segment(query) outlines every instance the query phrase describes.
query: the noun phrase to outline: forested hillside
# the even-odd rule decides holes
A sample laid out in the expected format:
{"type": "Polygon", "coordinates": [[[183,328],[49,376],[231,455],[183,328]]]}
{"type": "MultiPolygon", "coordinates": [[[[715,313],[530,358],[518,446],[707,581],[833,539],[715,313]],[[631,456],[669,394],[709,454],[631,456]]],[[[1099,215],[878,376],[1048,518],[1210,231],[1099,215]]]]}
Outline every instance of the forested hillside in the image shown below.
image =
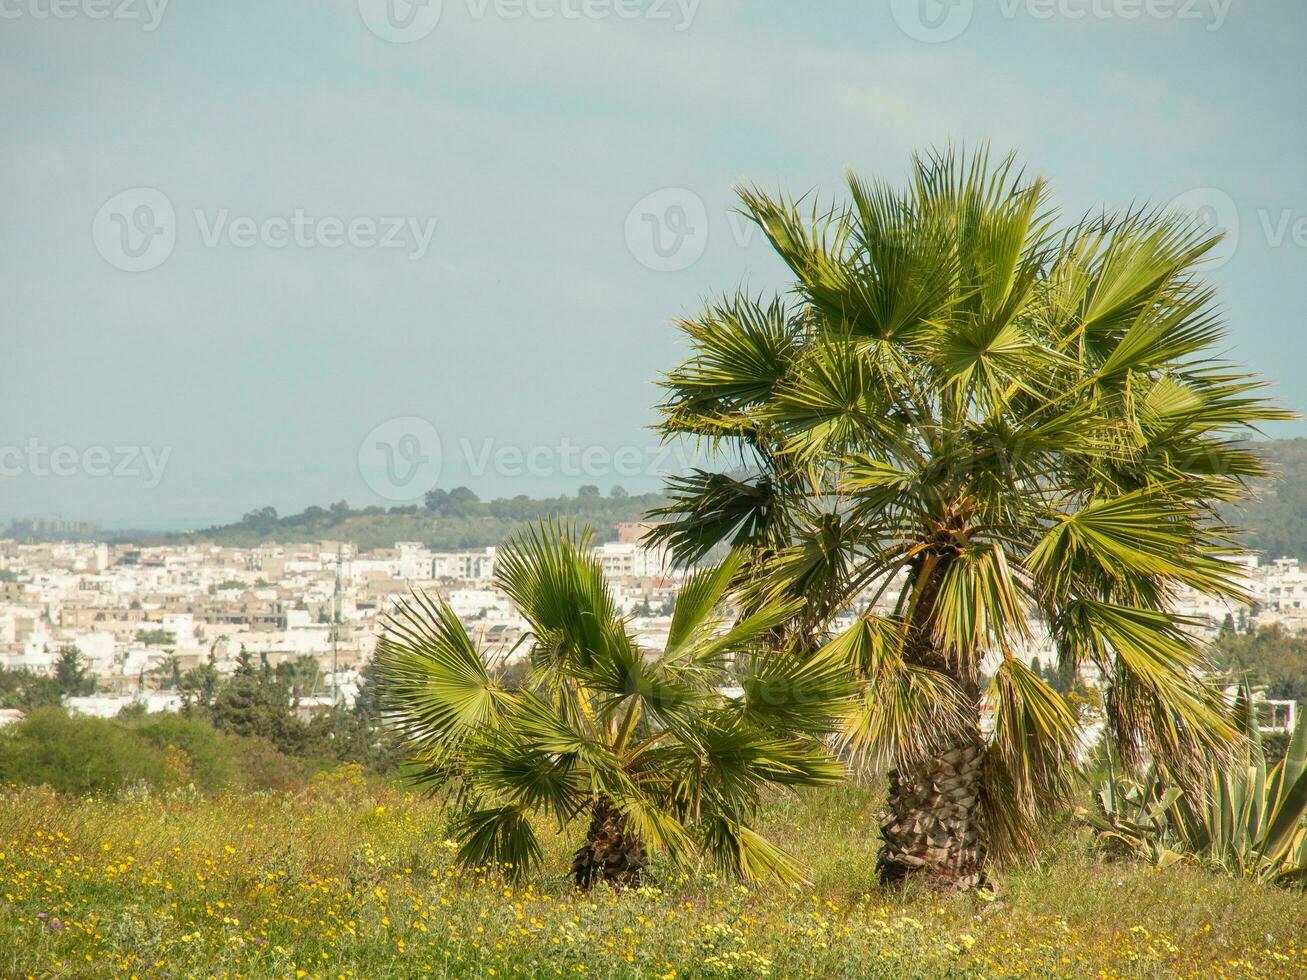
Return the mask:
{"type": "MultiPolygon", "coordinates": [[[[521,496],[483,501],[464,486],[446,490],[433,490],[422,505],[352,508],[343,500],[326,507],[312,505],[299,514],[281,516],[271,507],[251,510],[238,522],[188,532],[167,534],[121,533],[116,538],[156,544],[208,541],[245,548],[267,540],[288,543],[323,540],[340,540],[354,543],[364,550],[391,547],[397,541],[420,541],[437,551],[476,548],[500,544],[527,522],[552,514],[593,529],[597,541],[612,540],[618,523],[641,520],[649,511],[667,504],[660,494],[627,495],[616,487],[608,496],[589,486],[580,495],[538,499],[521,496]]],[[[1258,486],[1256,499],[1231,510],[1230,517],[1242,530],[1246,546],[1271,558],[1286,556],[1307,559],[1307,438],[1264,441],[1260,446],[1277,477],[1258,486]]]]}
{"type": "Polygon", "coordinates": [[[1261,446],[1262,450],[1275,471],[1276,479],[1259,486],[1257,499],[1234,510],[1231,517],[1245,531],[1243,539],[1248,547],[1272,558],[1284,556],[1307,558],[1307,438],[1268,441],[1261,446]]]}
{"type": "Polygon", "coordinates": [[[666,502],[659,494],[602,496],[592,488],[577,496],[539,499],[520,497],[481,501],[467,488],[459,487],[449,491],[433,490],[423,505],[352,509],[343,500],[329,507],[311,506],[301,513],[282,517],[271,507],[250,511],[239,522],[185,533],[133,538],[143,543],[174,544],[203,540],[236,547],[249,547],[265,541],[288,543],[327,540],[351,542],[363,550],[392,547],[396,541],[420,541],[435,550],[470,549],[500,544],[528,522],[550,515],[593,529],[596,541],[613,540],[619,523],[641,520],[648,511],[666,502]]]}
{"type": "MultiPolygon", "coordinates": [[[[592,492],[581,496],[538,499],[520,497],[481,501],[464,487],[448,491],[433,491],[425,505],[354,510],[340,502],[329,508],[309,507],[303,513],[279,518],[271,509],[250,512],[241,522],[170,537],[170,541],[205,540],[244,547],[266,540],[288,542],[333,539],[351,541],[365,549],[392,546],[396,540],[419,540],[436,549],[474,548],[499,544],[526,522],[552,513],[592,527],[599,542],[613,538],[617,523],[637,520],[666,501],[658,494],[602,496],[592,492]]],[[[1246,546],[1269,557],[1289,556],[1307,559],[1307,438],[1270,440],[1260,445],[1277,478],[1258,486],[1256,499],[1231,511],[1231,518],[1243,529],[1246,546]]]]}

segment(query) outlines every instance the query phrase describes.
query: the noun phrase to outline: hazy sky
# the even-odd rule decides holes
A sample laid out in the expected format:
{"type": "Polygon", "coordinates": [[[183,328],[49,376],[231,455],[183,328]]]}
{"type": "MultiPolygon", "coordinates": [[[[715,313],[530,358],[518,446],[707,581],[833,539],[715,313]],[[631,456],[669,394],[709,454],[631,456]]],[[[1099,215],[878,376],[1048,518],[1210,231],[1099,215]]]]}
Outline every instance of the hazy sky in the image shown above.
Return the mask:
{"type": "MultiPolygon", "coordinates": [[[[842,168],[899,178],[913,149],[957,139],[1017,148],[1070,211],[1182,197],[1238,232],[1224,264],[1212,271],[1227,311],[1233,355],[1274,380],[1283,403],[1307,409],[1307,167],[1306,4],[1289,0],[866,0],[815,3],[695,0],[282,0],[0,0],[1,154],[4,222],[0,232],[0,518],[63,515],[115,526],[170,527],[227,521],[258,505],[290,512],[346,497],[352,504],[408,502],[435,480],[492,495],[572,493],[583,483],[653,490],[674,460],[653,455],[654,377],[683,354],[670,321],[718,291],[780,285],[779,265],[732,212],[732,186],[743,179],[795,191],[836,189],[842,168]]],[[[1307,434],[1299,423],[1273,434],[1307,434]]]]}

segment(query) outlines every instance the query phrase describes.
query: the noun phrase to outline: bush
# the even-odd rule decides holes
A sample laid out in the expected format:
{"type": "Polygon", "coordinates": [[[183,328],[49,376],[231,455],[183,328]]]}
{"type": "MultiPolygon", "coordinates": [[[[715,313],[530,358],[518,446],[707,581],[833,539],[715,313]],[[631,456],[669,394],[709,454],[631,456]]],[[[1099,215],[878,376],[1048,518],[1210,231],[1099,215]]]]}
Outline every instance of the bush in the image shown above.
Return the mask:
{"type": "Polygon", "coordinates": [[[170,746],[182,751],[189,757],[192,779],[197,787],[206,790],[215,790],[229,785],[237,778],[239,745],[232,739],[223,735],[206,722],[167,713],[160,713],[146,716],[131,728],[136,734],[155,748],[165,750],[170,746]]]}
{"type": "Polygon", "coordinates": [[[47,786],[67,794],[111,794],[128,787],[162,791],[193,785],[199,791],[214,792],[231,787],[247,790],[295,791],[308,785],[310,770],[302,761],[284,754],[265,738],[224,734],[202,719],[167,714],[127,714],[112,720],[68,714],[58,708],[43,708],[0,731],[0,783],[47,786]]]}
{"type": "Polygon", "coordinates": [[[61,792],[81,794],[114,792],[124,785],[142,783],[162,787],[167,772],[165,752],[114,722],[96,718],[70,716],[58,708],[41,708],[0,731],[0,781],[31,785],[47,785],[61,792]]]}
{"type": "Polygon", "coordinates": [[[255,736],[226,736],[238,753],[239,768],[238,781],[240,788],[249,791],[287,791],[303,789],[307,784],[310,776],[309,767],[300,760],[282,753],[268,740],[255,736]]]}

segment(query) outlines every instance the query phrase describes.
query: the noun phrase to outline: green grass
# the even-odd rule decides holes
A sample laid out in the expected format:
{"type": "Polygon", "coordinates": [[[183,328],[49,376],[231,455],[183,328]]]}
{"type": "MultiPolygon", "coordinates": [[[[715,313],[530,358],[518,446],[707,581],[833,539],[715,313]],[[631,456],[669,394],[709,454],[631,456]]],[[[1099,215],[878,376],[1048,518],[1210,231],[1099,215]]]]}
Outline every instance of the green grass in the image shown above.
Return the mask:
{"type": "Polygon", "coordinates": [[[563,877],[573,840],[549,837],[546,867],[527,885],[513,886],[491,871],[461,871],[453,862],[443,815],[434,803],[365,781],[349,769],[324,777],[305,793],[76,799],[41,790],[11,788],[0,799],[0,976],[301,976],[344,977],[451,976],[725,977],[1284,976],[1307,974],[1307,898],[1179,865],[1163,872],[1098,858],[1082,830],[1059,830],[1040,867],[1004,873],[995,899],[878,890],[874,877],[876,792],[855,787],[775,801],[768,811],[767,830],[807,861],[811,886],[746,886],[658,866],[649,885],[634,891],[579,896],[563,877]]]}

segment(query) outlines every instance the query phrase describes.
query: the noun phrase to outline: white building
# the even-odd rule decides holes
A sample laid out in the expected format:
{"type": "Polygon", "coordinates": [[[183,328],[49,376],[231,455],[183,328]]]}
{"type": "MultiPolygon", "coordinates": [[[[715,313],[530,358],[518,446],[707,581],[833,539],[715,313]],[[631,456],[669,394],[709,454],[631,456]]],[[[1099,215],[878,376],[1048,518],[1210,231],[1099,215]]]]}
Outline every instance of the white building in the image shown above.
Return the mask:
{"type": "Polygon", "coordinates": [[[480,550],[461,552],[439,552],[432,554],[430,578],[437,579],[479,582],[488,582],[493,579],[497,560],[497,549],[492,546],[480,550]]]}
{"type": "Polygon", "coordinates": [[[625,542],[608,542],[596,547],[594,553],[606,576],[612,579],[629,578],[666,578],[671,574],[671,560],[664,549],[649,549],[637,543],[625,542]]]}

